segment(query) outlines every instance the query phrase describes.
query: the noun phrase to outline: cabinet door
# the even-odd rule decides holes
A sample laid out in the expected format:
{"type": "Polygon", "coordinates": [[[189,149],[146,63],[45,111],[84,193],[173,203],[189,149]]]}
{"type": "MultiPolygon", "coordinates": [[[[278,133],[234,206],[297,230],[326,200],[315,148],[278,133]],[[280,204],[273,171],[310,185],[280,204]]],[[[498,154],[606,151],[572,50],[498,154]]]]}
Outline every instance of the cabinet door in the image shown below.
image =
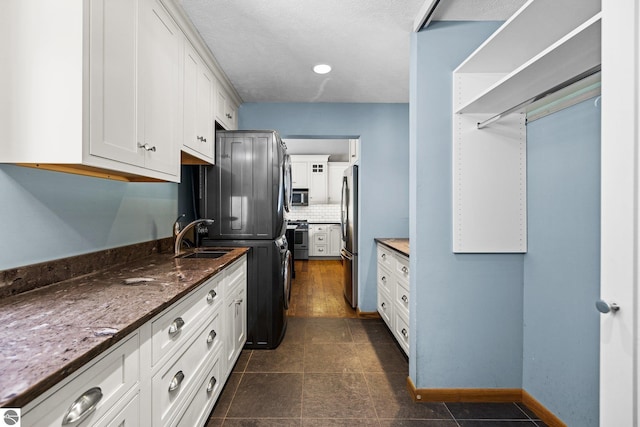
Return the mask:
{"type": "Polygon", "coordinates": [[[89,154],[139,166],[144,166],[144,151],[138,148],[138,130],[136,118],[138,80],[137,75],[138,14],[139,0],[101,0],[94,3],[90,9],[90,42],[89,79],[90,104],[89,111],[90,133],[89,154]]]}
{"type": "Polygon", "coordinates": [[[235,363],[241,351],[246,340],[246,303],[245,286],[242,285],[235,288],[231,295],[227,299],[226,307],[225,307],[227,319],[227,330],[225,346],[226,363],[227,374],[235,363]]]}
{"type": "Polygon", "coordinates": [[[179,29],[160,3],[156,0],[142,0],[140,28],[139,72],[138,79],[140,107],[138,114],[138,135],[145,154],[145,167],[174,175],[178,174],[179,149],[176,143],[179,139],[179,78],[182,36],[179,29]]]}
{"type": "Polygon", "coordinates": [[[292,181],[292,188],[298,189],[299,188],[309,188],[308,177],[308,166],[307,162],[291,161],[292,181]]]}
{"type": "Polygon", "coordinates": [[[207,160],[213,163],[213,149],[214,145],[213,132],[213,76],[200,57],[186,39],[184,43],[183,88],[183,144],[202,155],[207,160]]]}
{"type": "Polygon", "coordinates": [[[327,203],[332,204],[341,204],[342,188],[342,184],[345,168],[346,170],[349,164],[346,162],[329,162],[328,165],[328,188],[327,195],[328,193],[327,203]]]}
{"type": "Polygon", "coordinates": [[[331,225],[329,231],[329,256],[340,256],[340,250],[342,245],[341,234],[341,229],[340,225],[331,225]]]}
{"type": "Polygon", "coordinates": [[[309,164],[310,171],[309,176],[310,176],[309,197],[309,204],[323,204],[327,203],[327,162],[314,162],[309,164]]]}

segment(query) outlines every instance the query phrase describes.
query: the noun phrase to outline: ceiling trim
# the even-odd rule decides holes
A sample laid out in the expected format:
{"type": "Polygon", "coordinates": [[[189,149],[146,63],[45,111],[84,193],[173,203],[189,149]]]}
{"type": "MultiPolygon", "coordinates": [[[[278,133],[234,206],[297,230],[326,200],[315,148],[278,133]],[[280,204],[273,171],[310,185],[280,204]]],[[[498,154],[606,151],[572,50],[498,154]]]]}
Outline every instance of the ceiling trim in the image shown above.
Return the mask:
{"type": "Polygon", "coordinates": [[[413,28],[413,32],[418,32],[429,24],[432,18],[436,8],[441,0],[426,0],[425,2],[419,11],[417,16],[414,22],[413,28]]]}

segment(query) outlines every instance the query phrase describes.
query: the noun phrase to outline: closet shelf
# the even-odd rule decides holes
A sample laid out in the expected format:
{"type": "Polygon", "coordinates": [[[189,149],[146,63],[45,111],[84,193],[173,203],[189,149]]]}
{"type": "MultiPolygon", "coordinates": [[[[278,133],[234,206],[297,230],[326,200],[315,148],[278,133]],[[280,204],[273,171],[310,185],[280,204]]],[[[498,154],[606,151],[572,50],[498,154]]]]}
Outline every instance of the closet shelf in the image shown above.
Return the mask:
{"type": "MultiPolygon", "coordinates": [[[[535,97],[549,89],[556,86],[601,64],[601,13],[598,13],[508,74],[467,102],[457,106],[456,113],[476,113],[497,114],[511,109],[515,106],[535,97]]],[[[457,79],[464,81],[471,57],[455,71],[457,79]]],[[[510,56],[508,51],[502,55],[510,56]]],[[[469,73],[474,77],[478,73],[469,73]]]]}

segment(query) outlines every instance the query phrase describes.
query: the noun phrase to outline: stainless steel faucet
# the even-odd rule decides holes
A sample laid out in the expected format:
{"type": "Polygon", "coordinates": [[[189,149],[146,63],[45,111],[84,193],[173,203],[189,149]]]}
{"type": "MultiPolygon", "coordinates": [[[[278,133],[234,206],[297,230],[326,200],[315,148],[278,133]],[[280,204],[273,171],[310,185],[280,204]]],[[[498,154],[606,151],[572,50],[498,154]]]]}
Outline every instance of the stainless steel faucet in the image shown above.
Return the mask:
{"type": "Polygon", "coordinates": [[[179,223],[179,219],[184,216],[184,214],[179,217],[174,224],[175,245],[174,246],[174,256],[179,256],[183,238],[187,231],[196,226],[200,224],[205,224],[210,225],[214,223],[214,219],[200,219],[193,221],[185,226],[184,228],[180,229],[179,223]]]}

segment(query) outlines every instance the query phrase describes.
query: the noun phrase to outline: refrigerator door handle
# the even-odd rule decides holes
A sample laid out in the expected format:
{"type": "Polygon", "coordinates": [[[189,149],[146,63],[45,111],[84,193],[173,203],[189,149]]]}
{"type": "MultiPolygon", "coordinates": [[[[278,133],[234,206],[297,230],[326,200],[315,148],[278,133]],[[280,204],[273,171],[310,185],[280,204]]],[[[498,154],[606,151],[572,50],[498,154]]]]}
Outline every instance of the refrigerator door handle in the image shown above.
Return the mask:
{"type": "Polygon", "coordinates": [[[341,205],[341,227],[342,239],[345,243],[347,240],[347,223],[348,219],[347,204],[348,203],[347,198],[348,197],[347,190],[348,183],[346,175],[344,176],[342,184],[341,205]]]}

